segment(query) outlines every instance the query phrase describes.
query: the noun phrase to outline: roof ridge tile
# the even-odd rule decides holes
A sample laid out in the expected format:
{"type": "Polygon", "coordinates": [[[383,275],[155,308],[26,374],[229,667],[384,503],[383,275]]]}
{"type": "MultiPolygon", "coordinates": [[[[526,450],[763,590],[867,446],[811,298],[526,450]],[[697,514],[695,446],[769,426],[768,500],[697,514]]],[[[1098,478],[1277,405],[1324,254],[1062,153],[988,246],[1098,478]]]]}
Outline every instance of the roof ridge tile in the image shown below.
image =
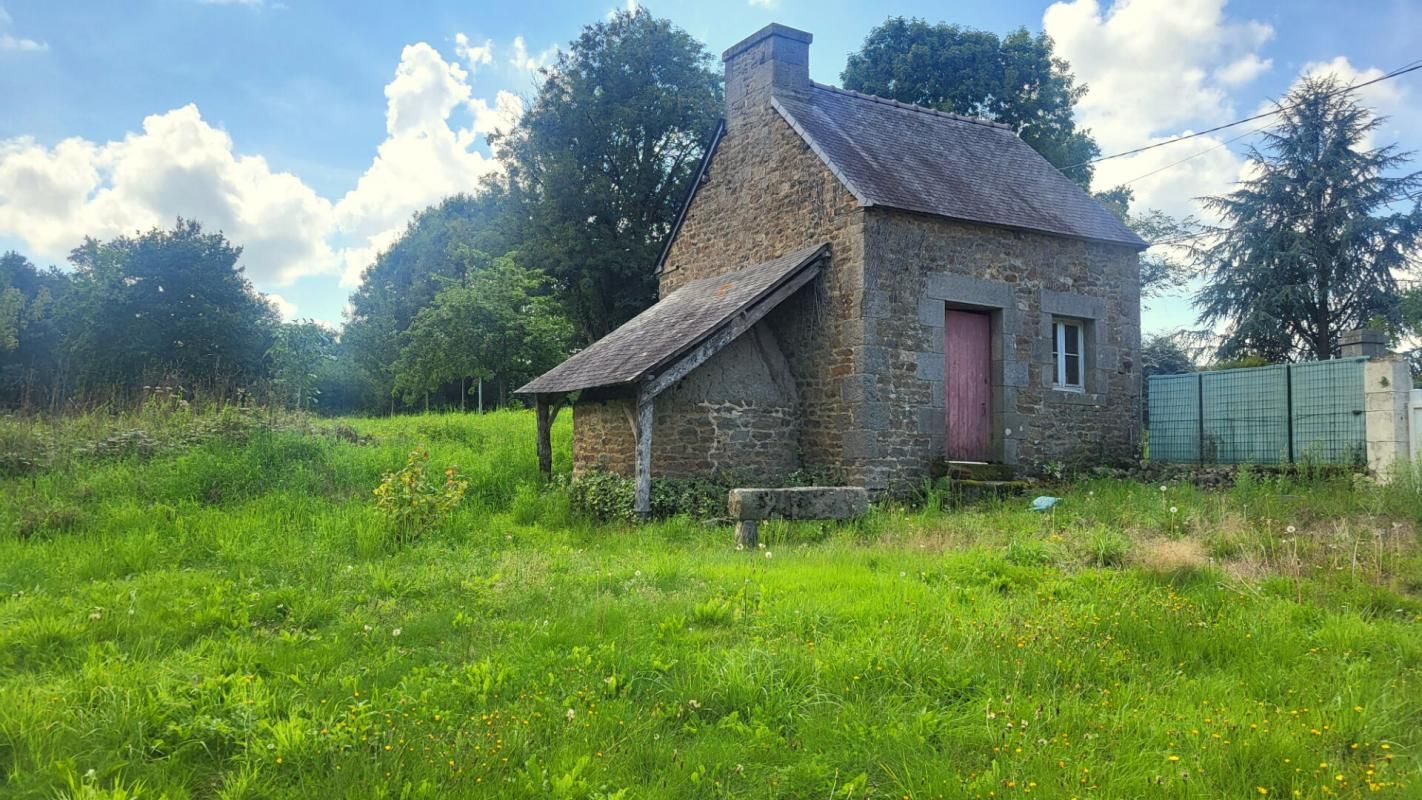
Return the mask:
{"type": "Polygon", "coordinates": [[[908,111],[928,114],[961,122],[1005,130],[1014,133],[1011,126],[1004,123],[984,118],[958,114],[939,110],[924,106],[908,103],[817,82],[811,82],[814,88],[841,94],[854,98],[876,103],[908,111]]]}

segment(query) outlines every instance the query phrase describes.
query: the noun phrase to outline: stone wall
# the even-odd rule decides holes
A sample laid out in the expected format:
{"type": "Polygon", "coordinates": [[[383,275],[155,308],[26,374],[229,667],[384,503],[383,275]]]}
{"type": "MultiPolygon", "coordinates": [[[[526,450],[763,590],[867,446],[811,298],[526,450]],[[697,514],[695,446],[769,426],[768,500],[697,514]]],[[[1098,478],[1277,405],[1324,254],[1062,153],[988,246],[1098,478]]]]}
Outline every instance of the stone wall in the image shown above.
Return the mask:
{"type": "Polygon", "coordinates": [[[590,470],[602,470],[612,472],[629,478],[633,476],[635,461],[635,439],[631,422],[633,401],[625,396],[593,399],[583,399],[574,404],[572,411],[574,430],[572,450],[573,474],[575,479],[590,470]]]}
{"type": "MultiPolygon", "coordinates": [[[[663,296],[688,282],[767,261],[797,248],[828,242],[832,251],[820,277],[776,309],[750,333],[659,398],[654,419],[653,474],[692,475],[715,471],[779,474],[797,467],[876,490],[916,483],[944,451],[943,315],[948,303],[991,311],[993,322],[993,446],[997,460],[1033,467],[1052,461],[1117,462],[1134,456],[1138,442],[1139,276],[1134,250],[862,206],[771,105],[772,93],[791,93],[808,88],[807,40],[774,35],[747,41],[727,52],[727,128],[666,257],[659,283],[663,296]],[[1086,321],[1086,392],[1074,393],[1051,389],[1053,314],[1086,321]]],[[[634,459],[628,400],[581,403],[575,414],[575,470],[596,464],[630,476],[634,459]]]]}
{"type": "Polygon", "coordinates": [[[1138,259],[1130,249],[877,208],[869,210],[866,225],[865,345],[856,352],[856,374],[843,379],[843,393],[865,399],[858,413],[866,430],[866,486],[881,489],[917,480],[944,451],[943,318],[947,305],[988,311],[993,319],[993,444],[995,459],[1033,469],[1049,462],[1115,463],[1132,459],[1138,444],[1139,356],[1140,340],[1138,259]],[[1078,393],[1053,389],[1052,322],[1055,315],[1086,321],[1086,391],[1078,393]]]}
{"type": "Polygon", "coordinates": [[[799,469],[799,437],[800,421],[798,391],[774,335],[763,320],[655,400],[653,420],[653,475],[667,477],[692,477],[718,473],[765,479],[788,474],[799,469]]]}
{"type": "MultiPolygon", "coordinates": [[[[821,276],[767,317],[798,390],[800,466],[855,482],[863,469],[846,444],[861,438],[849,399],[841,394],[840,378],[855,372],[854,345],[859,334],[863,292],[863,211],[855,199],[770,104],[769,85],[738,79],[734,65],[728,69],[728,128],[711,162],[707,181],[698,189],[660,274],[663,296],[689,281],[761,263],[801,247],[828,242],[832,252],[821,276]]],[[[740,57],[759,58],[754,49],[740,57]]],[[[736,399],[728,394],[722,398],[730,404],[736,399]]]]}
{"type": "MultiPolygon", "coordinates": [[[[655,399],[654,405],[652,474],[656,477],[690,478],[715,474],[729,474],[750,479],[771,479],[798,471],[800,418],[798,389],[770,326],[764,320],[655,399]]],[[[574,406],[574,477],[594,468],[630,477],[635,463],[635,440],[630,419],[634,400],[626,396],[581,401],[574,406]]]]}
{"type": "Polygon", "coordinates": [[[1382,480],[1390,480],[1399,464],[1406,465],[1410,456],[1410,438],[1417,433],[1410,430],[1409,409],[1412,381],[1409,365],[1405,359],[1393,354],[1387,354],[1364,363],[1364,396],[1366,453],[1369,469],[1382,480]]]}

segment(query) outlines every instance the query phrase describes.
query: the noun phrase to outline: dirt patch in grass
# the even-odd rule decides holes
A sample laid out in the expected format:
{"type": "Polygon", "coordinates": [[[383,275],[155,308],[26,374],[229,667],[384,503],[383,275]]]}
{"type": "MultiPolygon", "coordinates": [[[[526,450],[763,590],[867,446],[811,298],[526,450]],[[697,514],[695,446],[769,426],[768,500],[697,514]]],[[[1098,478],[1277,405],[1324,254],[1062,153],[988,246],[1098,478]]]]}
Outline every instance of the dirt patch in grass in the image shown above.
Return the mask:
{"type": "Polygon", "coordinates": [[[1149,572],[1167,574],[1198,570],[1210,566],[1210,559],[1203,544],[1194,539],[1156,539],[1143,542],[1134,549],[1129,562],[1149,572]]]}

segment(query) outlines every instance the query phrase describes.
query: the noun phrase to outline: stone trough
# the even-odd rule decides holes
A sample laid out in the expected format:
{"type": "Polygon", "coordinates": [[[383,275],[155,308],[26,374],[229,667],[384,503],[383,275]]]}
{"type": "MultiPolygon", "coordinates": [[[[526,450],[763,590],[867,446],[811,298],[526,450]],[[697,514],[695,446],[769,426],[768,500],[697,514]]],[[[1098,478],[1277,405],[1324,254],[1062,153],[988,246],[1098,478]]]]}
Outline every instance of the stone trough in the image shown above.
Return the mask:
{"type": "Polygon", "coordinates": [[[758,540],[758,526],[761,521],[776,519],[803,520],[846,520],[864,515],[868,508],[868,492],[862,487],[794,487],[790,488],[740,488],[730,490],[728,502],[729,516],[736,521],[736,543],[751,550],[756,547],[758,540]]]}

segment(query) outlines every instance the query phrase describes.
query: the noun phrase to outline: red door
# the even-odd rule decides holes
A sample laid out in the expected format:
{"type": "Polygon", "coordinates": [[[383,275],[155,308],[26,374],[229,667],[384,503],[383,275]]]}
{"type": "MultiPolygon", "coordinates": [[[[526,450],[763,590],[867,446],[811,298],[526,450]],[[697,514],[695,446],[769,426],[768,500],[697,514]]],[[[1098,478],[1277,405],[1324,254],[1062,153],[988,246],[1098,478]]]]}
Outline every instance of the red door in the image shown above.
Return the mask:
{"type": "Polygon", "coordinates": [[[947,309],[945,320],[945,371],[946,455],[949,460],[968,461],[988,461],[990,456],[990,368],[991,352],[989,314],[947,309]]]}

